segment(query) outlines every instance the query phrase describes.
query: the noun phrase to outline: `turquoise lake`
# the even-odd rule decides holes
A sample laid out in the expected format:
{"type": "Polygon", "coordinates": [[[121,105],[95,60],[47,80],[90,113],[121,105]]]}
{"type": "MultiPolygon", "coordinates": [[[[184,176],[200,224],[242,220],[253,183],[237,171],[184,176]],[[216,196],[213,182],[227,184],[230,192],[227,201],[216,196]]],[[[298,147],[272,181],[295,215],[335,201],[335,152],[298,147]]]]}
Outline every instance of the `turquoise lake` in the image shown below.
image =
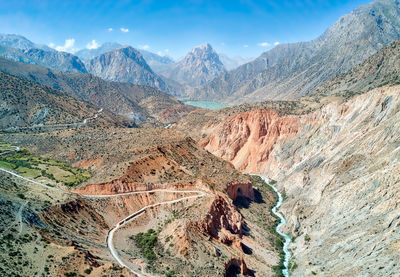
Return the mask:
{"type": "Polygon", "coordinates": [[[182,100],[183,103],[189,105],[195,106],[196,107],[203,108],[211,110],[216,110],[221,109],[227,107],[227,105],[213,101],[197,100],[182,100]]]}

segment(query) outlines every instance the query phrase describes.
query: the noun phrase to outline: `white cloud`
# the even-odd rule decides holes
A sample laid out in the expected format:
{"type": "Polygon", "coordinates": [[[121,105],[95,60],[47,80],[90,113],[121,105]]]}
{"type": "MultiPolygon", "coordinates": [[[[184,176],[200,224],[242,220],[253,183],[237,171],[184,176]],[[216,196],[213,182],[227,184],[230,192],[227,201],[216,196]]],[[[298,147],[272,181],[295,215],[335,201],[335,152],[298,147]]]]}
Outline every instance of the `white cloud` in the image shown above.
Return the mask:
{"type": "Polygon", "coordinates": [[[276,41],[278,42],[274,42],[274,46],[276,46],[280,44],[280,42],[276,41]]]}
{"type": "Polygon", "coordinates": [[[100,47],[98,46],[100,46],[96,40],[93,40],[87,44],[86,47],[88,49],[96,49],[100,47]]]}
{"type": "Polygon", "coordinates": [[[169,51],[169,49],[165,49],[164,52],[168,53],[169,51]]]}
{"type": "Polygon", "coordinates": [[[57,46],[53,43],[50,43],[49,46],[57,50],[58,51],[60,51],[72,53],[76,52],[78,49],[74,47],[75,43],[75,39],[73,38],[69,39],[66,39],[64,45],[62,46],[57,46]]]}
{"type": "Polygon", "coordinates": [[[159,56],[163,56],[163,52],[162,51],[158,51],[157,53],[159,56]]]}
{"type": "Polygon", "coordinates": [[[150,46],[148,45],[143,45],[138,47],[140,47],[140,49],[146,50],[150,49],[150,46]]]}
{"type": "Polygon", "coordinates": [[[248,48],[250,46],[246,44],[242,46],[245,48],[248,48]]]}
{"type": "Polygon", "coordinates": [[[126,28],[121,27],[120,29],[122,33],[123,32],[126,33],[130,31],[128,30],[130,29],[126,28]]]}
{"type": "Polygon", "coordinates": [[[111,27],[107,29],[108,32],[112,32],[113,31],[113,27],[112,29],[111,27]]]}
{"type": "Polygon", "coordinates": [[[271,45],[270,43],[266,42],[261,42],[263,43],[259,43],[258,46],[265,47],[267,47],[271,45]]]}

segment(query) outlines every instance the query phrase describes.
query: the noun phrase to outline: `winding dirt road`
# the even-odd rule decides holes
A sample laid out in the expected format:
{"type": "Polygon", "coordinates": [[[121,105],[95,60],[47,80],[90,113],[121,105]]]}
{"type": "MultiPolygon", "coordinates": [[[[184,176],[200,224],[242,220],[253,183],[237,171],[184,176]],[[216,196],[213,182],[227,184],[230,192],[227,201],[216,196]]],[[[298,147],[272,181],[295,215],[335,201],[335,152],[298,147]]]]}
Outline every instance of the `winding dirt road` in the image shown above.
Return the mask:
{"type": "MultiPolygon", "coordinates": [[[[89,195],[73,193],[59,188],[50,186],[25,177],[6,169],[0,168],[0,170],[13,176],[21,179],[28,182],[50,189],[78,195],[85,198],[99,199],[104,198],[117,197],[138,194],[152,193],[156,192],[167,193],[174,193],[197,194],[183,197],[175,200],[166,201],[157,203],[150,205],[144,207],[120,221],[110,230],[106,239],[107,246],[111,254],[121,267],[125,267],[135,274],[141,277],[147,277],[152,276],[143,272],[139,272],[134,269],[130,268],[126,263],[122,261],[113,245],[114,234],[118,229],[139,216],[143,214],[146,210],[163,205],[173,204],[191,199],[203,197],[207,195],[204,191],[196,190],[169,190],[157,189],[145,191],[140,191],[130,192],[108,195],[89,195]]],[[[16,151],[20,151],[20,147],[15,147],[16,150],[8,151],[8,153],[16,151]]]]}

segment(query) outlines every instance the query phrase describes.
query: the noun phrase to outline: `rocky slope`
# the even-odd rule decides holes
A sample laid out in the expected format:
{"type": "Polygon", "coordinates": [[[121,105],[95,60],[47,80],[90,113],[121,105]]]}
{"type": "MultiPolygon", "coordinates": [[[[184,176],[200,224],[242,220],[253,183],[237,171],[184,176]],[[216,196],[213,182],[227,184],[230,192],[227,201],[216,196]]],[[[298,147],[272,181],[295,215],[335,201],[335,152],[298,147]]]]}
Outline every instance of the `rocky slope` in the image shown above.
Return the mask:
{"type": "Polygon", "coordinates": [[[314,91],[313,94],[331,94],[347,92],[348,93],[358,93],[367,91],[377,87],[388,85],[395,85],[400,84],[400,39],[387,46],[383,49],[366,60],[361,64],[353,69],[325,83],[314,91]]]}
{"type": "Polygon", "coordinates": [[[290,44],[282,44],[263,54],[252,62],[243,65],[236,69],[221,75],[202,88],[191,93],[189,97],[199,99],[208,99],[222,101],[231,104],[233,100],[237,103],[251,102],[269,99],[278,99],[298,97],[310,93],[318,86],[339,74],[346,72],[372,55],[383,47],[399,38],[400,30],[400,2],[389,0],[378,0],[360,7],[349,14],[342,16],[334,25],[313,41],[290,44]]]}
{"type": "Polygon", "coordinates": [[[205,84],[226,71],[223,64],[220,60],[218,55],[211,46],[211,45],[207,43],[194,48],[185,56],[185,58],[166,71],[161,73],[168,78],[176,81],[182,84],[187,85],[194,87],[197,87],[205,84]]]}
{"type": "MultiPolygon", "coordinates": [[[[0,129],[6,129],[12,127],[28,127],[36,125],[73,124],[78,123],[82,123],[84,119],[94,117],[98,112],[99,108],[89,103],[80,100],[63,92],[55,90],[45,86],[0,72],[0,79],[1,96],[0,103],[0,129]]],[[[120,125],[122,121],[106,112],[98,117],[96,124],[120,125]]]]}
{"type": "Polygon", "coordinates": [[[155,123],[159,122],[166,123],[174,122],[194,108],[182,104],[170,95],[153,88],[149,87],[133,85],[128,83],[109,82],[89,74],[63,73],[57,72],[38,66],[28,65],[0,58],[0,71],[36,82],[66,92],[79,98],[92,103],[101,108],[107,109],[115,114],[129,119],[134,120],[138,123],[143,122],[155,123]]]}
{"type": "Polygon", "coordinates": [[[135,49],[129,46],[125,46],[120,48],[107,52],[86,62],[86,67],[88,71],[94,75],[102,78],[106,80],[121,82],[127,82],[139,85],[144,85],[154,87],[164,91],[168,91],[171,89],[161,77],[154,73],[144,59],[141,53],[135,49]]]}
{"type": "Polygon", "coordinates": [[[293,262],[297,264],[297,269],[293,272],[293,276],[308,276],[318,274],[333,276],[355,275],[391,276],[399,272],[399,247],[398,242],[399,208],[395,201],[400,198],[400,192],[396,187],[400,165],[397,158],[399,149],[398,143],[400,130],[397,123],[400,116],[400,86],[378,88],[363,94],[339,99],[332,99],[313,112],[300,115],[278,115],[275,111],[259,109],[228,117],[221,122],[208,125],[208,132],[198,136],[201,144],[209,151],[231,162],[238,168],[245,172],[260,173],[278,181],[278,188],[285,193],[287,198],[282,209],[289,223],[288,231],[295,237],[295,242],[291,249],[294,254],[293,262]]]}

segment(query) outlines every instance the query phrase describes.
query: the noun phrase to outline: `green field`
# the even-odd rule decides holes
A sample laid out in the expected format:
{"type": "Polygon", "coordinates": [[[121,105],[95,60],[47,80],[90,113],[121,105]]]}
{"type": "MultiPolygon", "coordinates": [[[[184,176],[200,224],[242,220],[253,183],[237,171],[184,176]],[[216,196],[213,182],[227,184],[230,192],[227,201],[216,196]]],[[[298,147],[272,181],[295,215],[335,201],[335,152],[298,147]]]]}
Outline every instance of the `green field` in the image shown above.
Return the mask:
{"type": "MultiPolygon", "coordinates": [[[[27,150],[22,150],[19,152],[11,153],[6,155],[0,156],[0,167],[7,169],[11,169],[16,171],[23,176],[33,179],[43,178],[47,179],[51,183],[61,183],[70,187],[78,185],[91,177],[90,173],[87,171],[72,167],[69,166],[64,163],[46,158],[39,157],[31,155],[27,150]]],[[[4,146],[7,147],[7,145],[3,143],[4,146]]]]}

